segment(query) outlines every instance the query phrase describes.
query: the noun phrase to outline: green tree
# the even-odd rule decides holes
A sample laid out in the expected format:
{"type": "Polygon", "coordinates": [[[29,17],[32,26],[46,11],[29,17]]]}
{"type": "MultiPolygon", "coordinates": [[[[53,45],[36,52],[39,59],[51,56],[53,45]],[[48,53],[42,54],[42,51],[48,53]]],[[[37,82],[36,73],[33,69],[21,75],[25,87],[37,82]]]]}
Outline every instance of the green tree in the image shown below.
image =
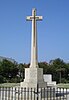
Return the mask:
{"type": "Polygon", "coordinates": [[[66,65],[66,64],[62,59],[58,58],[54,60],[51,60],[49,64],[50,64],[50,67],[54,68],[52,70],[56,72],[53,72],[53,80],[55,80],[59,83],[60,82],[62,82],[62,78],[65,78],[66,65]]]}
{"type": "Polygon", "coordinates": [[[7,79],[5,80],[10,80],[12,78],[16,77],[18,73],[18,71],[17,64],[12,62],[5,59],[0,63],[0,75],[4,77],[5,78],[7,79]]]}
{"type": "Polygon", "coordinates": [[[20,63],[18,66],[19,71],[19,75],[22,82],[23,81],[25,72],[25,71],[24,67],[25,69],[24,64],[20,63]]]}
{"type": "Polygon", "coordinates": [[[43,74],[46,74],[49,68],[48,63],[46,62],[42,62],[38,63],[39,67],[42,68],[43,68],[43,74]]]}

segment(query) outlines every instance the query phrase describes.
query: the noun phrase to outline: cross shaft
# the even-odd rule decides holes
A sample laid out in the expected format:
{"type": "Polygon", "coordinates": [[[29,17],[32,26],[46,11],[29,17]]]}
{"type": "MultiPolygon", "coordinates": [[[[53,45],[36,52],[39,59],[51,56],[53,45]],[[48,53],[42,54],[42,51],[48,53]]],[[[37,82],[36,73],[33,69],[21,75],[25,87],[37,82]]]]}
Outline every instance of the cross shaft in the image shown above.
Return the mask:
{"type": "Polygon", "coordinates": [[[42,20],[42,16],[36,16],[36,11],[35,7],[32,11],[32,16],[27,16],[27,18],[25,18],[29,21],[32,21],[32,35],[31,48],[31,62],[30,67],[36,67],[34,68],[38,67],[38,63],[37,54],[37,30],[36,21],[41,20],[42,20]]]}

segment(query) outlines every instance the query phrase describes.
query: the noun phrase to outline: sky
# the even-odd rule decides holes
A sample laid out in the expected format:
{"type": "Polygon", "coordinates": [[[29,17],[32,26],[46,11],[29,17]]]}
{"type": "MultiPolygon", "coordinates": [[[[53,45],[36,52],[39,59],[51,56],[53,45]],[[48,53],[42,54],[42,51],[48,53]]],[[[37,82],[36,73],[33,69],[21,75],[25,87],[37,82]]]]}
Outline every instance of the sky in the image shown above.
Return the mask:
{"type": "Polygon", "coordinates": [[[35,8],[37,9],[37,15],[43,16],[43,20],[37,22],[37,26],[38,44],[38,61],[40,62],[44,62],[44,61],[48,62],[51,60],[58,58],[62,59],[66,62],[69,62],[69,0],[0,0],[0,56],[11,58],[15,59],[18,63],[28,63],[30,62],[31,44],[31,23],[30,21],[26,21],[26,16],[31,16],[32,12],[32,9],[35,8]]]}

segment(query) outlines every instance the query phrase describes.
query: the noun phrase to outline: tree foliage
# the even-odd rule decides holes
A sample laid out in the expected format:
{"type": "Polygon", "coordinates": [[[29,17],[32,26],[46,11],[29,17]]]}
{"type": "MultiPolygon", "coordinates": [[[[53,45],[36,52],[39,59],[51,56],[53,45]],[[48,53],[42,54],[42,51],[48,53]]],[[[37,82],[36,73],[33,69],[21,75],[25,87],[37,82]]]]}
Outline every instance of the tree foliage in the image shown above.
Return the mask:
{"type": "MultiPolygon", "coordinates": [[[[66,75],[67,75],[67,77],[69,76],[67,74],[66,72],[67,72],[67,63],[64,62],[62,59],[58,58],[57,59],[53,60],[50,61],[49,66],[50,66],[50,70],[52,68],[52,70],[51,71],[53,71],[52,75],[53,75],[53,80],[56,80],[58,84],[59,82],[62,82],[63,79],[67,80],[65,78],[66,78],[66,75]]],[[[69,66],[68,67],[69,67],[69,66]]],[[[68,81],[68,80],[67,81],[68,81]]]]}
{"type": "MultiPolygon", "coordinates": [[[[2,61],[0,61],[0,83],[7,82],[18,82],[23,81],[23,80],[25,76],[25,68],[27,68],[31,65],[30,64],[26,64],[20,63],[21,64],[14,63],[5,59],[2,61]]],[[[57,59],[51,60],[49,63],[45,62],[39,62],[38,64],[40,68],[43,68],[43,74],[51,74],[53,78],[53,81],[56,81],[58,83],[62,82],[63,83],[69,82],[69,63],[65,63],[62,59],[58,58],[57,59]]]]}
{"type": "Polygon", "coordinates": [[[17,64],[13,63],[12,62],[5,59],[1,62],[0,63],[0,74],[5,80],[3,81],[8,81],[8,80],[13,78],[17,76],[18,72],[17,64]]]}

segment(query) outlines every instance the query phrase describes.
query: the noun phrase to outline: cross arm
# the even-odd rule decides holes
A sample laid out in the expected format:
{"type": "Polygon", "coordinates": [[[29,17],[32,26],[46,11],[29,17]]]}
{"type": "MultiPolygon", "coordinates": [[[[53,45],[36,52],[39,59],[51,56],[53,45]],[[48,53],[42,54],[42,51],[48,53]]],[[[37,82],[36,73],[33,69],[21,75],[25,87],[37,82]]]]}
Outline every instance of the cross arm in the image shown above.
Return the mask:
{"type": "Polygon", "coordinates": [[[31,16],[27,16],[26,19],[27,21],[31,21],[33,17],[31,16]]]}
{"type": "Polygon", "coordinates": [[[36,20],[42,20],[44,18],[41,16],[31,16],[27,16],[26,19],[28,21],[32,21],[30,20],[34,19],[34,17],[35,17],[35,21],[36,20]]]}
{"type": "Polygon", "coordinates": [[[36,16],[36,18],[35,16],[36,20],[42,20],[43,18],[43,16],[36,16]]]}

